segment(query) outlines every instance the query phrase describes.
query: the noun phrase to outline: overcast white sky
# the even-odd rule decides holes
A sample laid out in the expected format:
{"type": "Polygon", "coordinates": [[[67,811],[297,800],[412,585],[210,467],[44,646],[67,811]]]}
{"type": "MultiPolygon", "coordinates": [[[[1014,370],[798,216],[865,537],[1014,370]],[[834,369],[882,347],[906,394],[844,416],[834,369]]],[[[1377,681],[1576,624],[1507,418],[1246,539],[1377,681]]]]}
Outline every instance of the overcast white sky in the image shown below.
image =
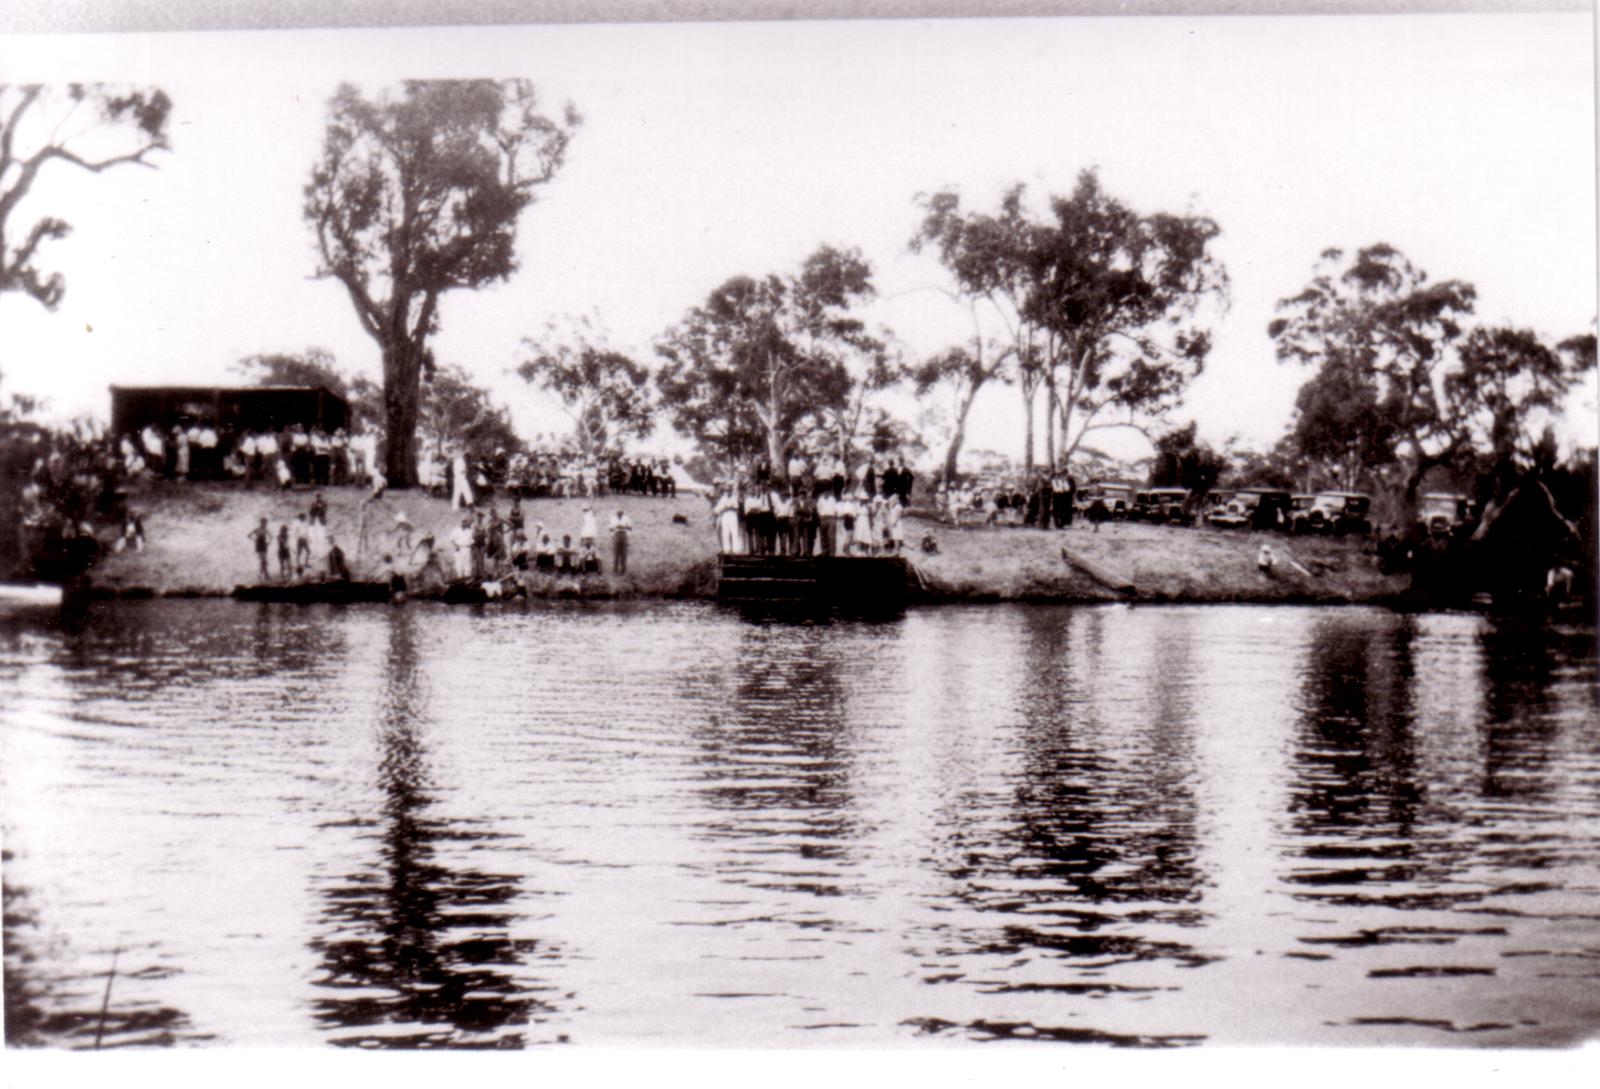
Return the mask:
{"type": "MultiPolygon", "coordinates": [[[[521,338],[563,314],[598,314],[619,344],[649,358],[649,342],[728,275],[790,270],[822,241],[859,247],[876,269],[880,296],[873,313],[914,355],[935,351],[967,335],[968,317],[930,287],[947,282],[934,257],[908,253],[917,193],[954,186],[976,207],[991,207],[1009,182],[1025,181],[1037,197],[1069,190],[1079,169],[1096,165],[1108,190],[1143,211],[1196,211],[1217,219],[1233,297],[1209,364],[1178,417],[1199,419],[1203,437],[1269,443],[1282,432],[1304,373],[1276,363],[1265,330],[1276,300],[1302,287],[1320,250],[1388,240],[1436,277],[1476,283],[1481,321],[1518,323],[1557,339],[1589,327],[1596,311],[1593,25],[1588,14],[1552,15],[991,20],[308,31],[0,39],[0,68],[8,79],[111,79],[158,83],[174,97],[173,148],[155,171],[130,168],[94,178],[61,166],[43,174],[23,213],[62,215],[76,230],[47,256],[69,279],[65,302],[52,314],[17,293],[0,297],[0,365],[7,388],[48,396],[56,415],[106,415],[108,384],[236,381],[230,365],[246,354],[324,346],[348,369],[376,373],[378,356],[335,282],[311,280],[316,255],[300,213],[301,191],[320,144],[326,99],[344,79],[376,87],[403,77],[530,76],[554,104],[570,99],[585,116],[565,169],[522,220],[519,275],[494,289],[448,297],[436,349],[506,398],[525,433],[564,424],[511,374],[521,338]]],[[[1020,399],[1004,386],[979,399],[968,445],[1020,452],[1020,399]]],[[[1593,381],[1568,409],[1567,432],[1592,444],[1597,428],[1593,381]]]]}

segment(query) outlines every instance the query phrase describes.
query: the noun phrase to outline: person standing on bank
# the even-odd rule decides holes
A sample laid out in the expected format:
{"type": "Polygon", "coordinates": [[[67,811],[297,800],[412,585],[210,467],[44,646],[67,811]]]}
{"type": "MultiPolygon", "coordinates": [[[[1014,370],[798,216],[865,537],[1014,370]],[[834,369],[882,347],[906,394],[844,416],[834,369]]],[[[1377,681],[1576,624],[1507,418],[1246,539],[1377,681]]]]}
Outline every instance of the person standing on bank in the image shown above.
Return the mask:
{"type": "Polygon", "coordinates": [[[452,509],[475,506],[475,500],[469,476],[465,453],[463,449],[457,447],[450,464],[451,473],[452,509]]]}
{"type": "Polygon", "coordinates": [[[473,531],[472,518],[464,515],[459,525],[452,533],[449,540],[452,550],[453,563],[455,577],[459,579],[470,579],[473,574],[473,531]]]}
{"type": "Polygon", "coordinates": [[[725,554],[736,554],[742,551],[739,531],[740,505],[732,488],[725,486],[721,495],[713,509],[713,515],[718,533],[719,551],[725,554]]]}
{"type": "Polygon", "coordinates": [[[629,540],[632,525],[624,510],[619,509],[611,520],[610,527],[613,549],[613,573],[617,575],[625,575],[627,571],[629,540]]]}
{"type": "Polygon", "coordinates": [[[814,554],[818,515],[816,500],[811,489],[803,487],[794,502],[791,555],[809,557],[814,554]]]}
{"type": "Polygon", "coordinates": [[[592,505],[584,504],[579,537],[580,547],[593,547],[596,543],[598,532],[597,523],[592,505]]]}
{"type": "Polygon", "coordinates": [[[268,555],[272,534],[268,526],[268,519],[262,515],[258,526],[248,535],[254,543],[259,565],[259,574],[262,582],[266,582],[270,577],[268,555]]]}
{"type": "Polygon", "coordinates": [[[288,523],[281,523],[277,537],[277,556],[280,574],[280,578],[286,581],[292,576],[292,559],[290,539],[290,529],[288,523]]]}
{"type": "Polygon", "coordinates": [[[780,555],[796,555],[793,545],[793,524],[795,503],[788,488],[774,488],[772,494],[773,542],[772,553],[780,555]]]}
{"type": "Polygon", "coordinates": [[[310,525],[306,514],[302,513],[296,516],[294,546],[295,571],[297,576],[304,576],[311,559],[310,525]]]}
{"type": "Polygon", "coordinates": [[[822,490],[815,507],[818,532],[818,549],[820,555],[833,556],[838,554],[837,537],[839,509],[839,500],[835,497],[830,480],[827,487],[822,490]]]}

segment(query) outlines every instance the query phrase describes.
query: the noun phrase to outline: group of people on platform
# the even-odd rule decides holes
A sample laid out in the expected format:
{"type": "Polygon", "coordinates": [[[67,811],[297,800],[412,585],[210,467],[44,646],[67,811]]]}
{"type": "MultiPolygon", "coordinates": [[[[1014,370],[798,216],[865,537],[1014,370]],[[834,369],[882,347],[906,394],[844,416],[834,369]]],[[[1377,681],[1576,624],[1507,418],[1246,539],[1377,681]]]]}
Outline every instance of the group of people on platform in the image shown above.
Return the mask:
{"type": "Polygon", "coordinates": [[[1009,525],[1065,528],[1072,525],[1076,515],[1077,485],[1070,473],[1043,471],[1035,474],[1031,482],[1005,481],[990,485],[962,485],[943,488],[940,505],[953,524],[1009,525]]]}
{"type": "Polygon", "coordinates": [[[904,550],[904,519],[914,484],[914,474],[901,462],[892,462],[880,472],[874,461],[864,464],[851,482],[838,462],[828,461],[819,466],[799,459],[791,463],[787,482],[773,481],[769,464],[759,461],[748,477],[719,481],[712,511],[721,553],[804,557],[897,554],[904,550]]]}

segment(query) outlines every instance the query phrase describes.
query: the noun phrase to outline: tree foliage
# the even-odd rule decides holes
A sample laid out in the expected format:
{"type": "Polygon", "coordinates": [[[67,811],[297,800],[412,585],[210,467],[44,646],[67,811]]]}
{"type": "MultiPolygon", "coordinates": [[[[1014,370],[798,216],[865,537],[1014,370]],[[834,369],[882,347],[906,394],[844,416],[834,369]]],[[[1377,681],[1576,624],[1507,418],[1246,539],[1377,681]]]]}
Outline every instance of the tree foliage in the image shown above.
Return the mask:
{"type": "Polygon", "coordinates": [[[1370,466],[1403,460],[1406,473],[1405,501],[1411,504],[1428,469],[1448,463],[1460,452],[1467,437],[1446,405],[1443,380],[1455,346],[1475,305],[1475,288],[1459,280],[1433,282],[1391,245],[1381,243],[1366,247],[1349,258],[1339,249],[1325,250],[1307,288],[1278,303],[1279,316],[1269,326],[1279,360],[1317,367],[1313,391],[1302,395],[1296,429],[1307,454],[1356,456],[1370,466]]]}
{"type": "Polygon", "coordinates": [[[387,475],[396,486],[413,482],[421,378],[434,367],[428,339],[438,330],[440,297],[452,290],[472,290],[509,277],[517,268],[515,241],[519,217],[560,168],[579,117],[569,105],[558,120],[545,114],[531,82],[520,80],[410,81],[369,99],[352,85],[342,85],[331,101],[323,153],[305,190],[304,215],[314,231],[321,259],[317,275],[335,278],[345,287],[362,327],[382,348],[387,475]]]}
{"type": "Polygon", "coordinates": [[[1159,213],[1143,216],[1104,192],[1093,171],[1085,171],[1071,196],[1050,201],[1055,222],[1042,232],[1030,263],[1034,283],[1026,315],[1045,332],[1045,360],[1059,421],[1062,457],[1069,456],[1087,434],[1104,427],[1134,426],[1173,407],[1189,383],[1201,372],[1212,341],[1206,321],[1226,300],[1227,274],[1209,251],[1221,229],[1210,218],[1159,213]]]}
{"type": "Polygon", "coordinates": [[[350,395],[350,381],[339,368],[335,356],[327,350],[319,347],[310,347],[299,353],[262,353],[243,357],[235,365],[235,369],[249,379],[262,386],[321,386],[347,400],[350,395]]]}
{"type": "Polygon", "coordinates": [[[964,299],[1001,322],[1010,377],[1022,393],[1025,411],[1024,462],[1031,469],[1033,454],[1033,404],[1038,388],[1048,391],[1046,450],[1051,464],[1071,456],[1089,433],[1102,428],[1136,426],[1170,408],[1203,366],[1211,341],[1205,322],[1226,301],[1227,275],[1209,250],[1220,229],[1208,218],[1167,214],[1141,215],[1103,191],[1096,172],[1084,171],[1071,196],[1051,198],[1049,215],[1035,220],[1027,213],[1021,184],[1007,191],[996,214],[962,212],[958,195],[947,191],[922,199],[925,215],[912,246],[934,245],[964,299]]]}
{"type": "Polygon", "coordinates": [[[857,251],[822,246],[794,274],[761,277],[737,276],[723,283],[661,338],[656,347],[665,364],[656,376],[661,399],[677,428],[728,464],[743,464],[763,455],[780,475],[799,433],[826,426],[827,413],[843,408],[853,387],[852,367],[883,352],[883,341],[869,334],[853,308],[873,295],[870,267],[857,251]]]}
{"type": "Polygon", "coordinates": [[[1156,454],[1151,466],[1148,482],[1151,487],[1183,487],[1198,495],[1203,495],[1213,489],[1229,467],[1227,458],[1196,438],[1198,425],[1191,422],[1185,426],[1168,431],[1155,440],[1156,454]]]}
{"type": "Polygon", "coordinates": [[[58,306],[66,289],[62,273],[47,271],[40,262],[40,246],[70,234],[70,223],[46,214],[24,228],[18,220],[16,211],[47,164],[60,163],[98,174],[123,165],[151,166],[153,152],[168,150],[169,97],[159,88],[77,83],[48,87],[36,84],[12,85],[0,83],[0,292],[19,291],[52,310],[58,306]]]}
{"type": "Polygon", "coordinates": [[[925,214],[909,244],[914,253],[932,246],[954,282],[956,295],[970,310],[974,329],[973,337],[964,345],[946,351],[917,367],[912,377],[921,395],[943,381],[957,390],[957,423],[945,456],[945,479],[953,481],[964,438],[966,415],[982,386],[998,378],[1014,383],[1021,395],[1024,411],[1024,456],[1027,469],[1032,469],[1035,398],[1044,377],[1036,344],[1037,328],[1023,316],[1032,282],[1029,262],[1041,227],[1028,219],[1024,204],[1024,187],[1018,184],[1006,191],[995,214],[963,210],[958,193],[943,191],[917,198],[925,214]],[[998,335],[984,332],[998,322],[998,335]]]}
{"type": "Polygon", "coordinates": [[[1445,412],[1452,425],[1478,449],[1501,461],[1534,461],[1540,435],[1551,414],[1559,410],[1563,398],[1581,376],[1595,368],[1595,336],[1591,333],[1573,337],[1556,346],[1548,345],[1533,331],[1511,327],[1473,328],[1459,348],[1459,365],[1443,377],[1445,412]]]}
{"type": "Polygon", "coordinates": [[[473,457],[483,457],[500,450],[511,452],[522,448],[522,443],[511,422],[507,407],[496,404],[488,390],[474,383],[469,373],[458,364],[434,367],[422,383],[419,410],[419,429],[426,444],[436,451],[448,451],[458,446],[473,457]]]}
{"type": "Polygon", "coordinates": [[[976,396],[986,384],[1000,375],[1009,356],[1009,350],[975,336],[969,344],[950,348],[911,366],[907,372],[917,398],[927,398],[935,389],[946,388],[951,391],[954,403],[950,433],[943,459],[942,480],[952,481],[956,479],[960,454],[964,444],[966,423],[976,396]]]}
{"type": "Polygon", "coordinates": [[[579,449],[589,456],[595,456],[619,443],[646,438],[653,426],[653,406],[648,370],[629,356],[608,346],[604,337],[585,318],[566,331],[552,324],[541,339],[523,338],[525,357],[516,369],[521,379],[556,396],[571,417],[579,449]]]}

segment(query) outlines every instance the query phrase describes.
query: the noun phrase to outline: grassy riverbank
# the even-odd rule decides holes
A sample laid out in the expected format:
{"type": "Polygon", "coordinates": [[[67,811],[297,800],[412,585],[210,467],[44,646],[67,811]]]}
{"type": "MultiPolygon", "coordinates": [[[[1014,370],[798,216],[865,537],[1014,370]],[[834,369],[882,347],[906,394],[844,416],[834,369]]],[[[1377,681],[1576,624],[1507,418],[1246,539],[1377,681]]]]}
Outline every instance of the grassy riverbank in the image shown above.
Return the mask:
{"type": "MultiPolygon", "coordinates": [[[[89,575],[91,592],[146,595],[223,595],[258,580],[257,559],[248,535],[263,515],[273,530],[308,509],[313,497],[310,491],[251,490],[232,485],[183,485],[158,483],[129,495],[129,506],[143,516],[148,547],[106,555],[89,575]]],[[[599,542],[608,574],[583,580],[584,596],[703,596],[714,592],[714,544],[707,501],[699,496],[665,498],[621,496],[595,502],[595,513],[604,539],[606,521],[618,508],[626,510],[635,527],[627,576],[610,575],[610,543],[606,538],[599,542]],[[686,524],[674,524],[673,515],[681,515],[686,524]]],[[[416,492],[396,492],[369,506],[367,548],[359,549],[362,488],[326,488],[328,533],[345,551],[355,579],[378,579],[384,553],[394,551],[396,514],[403,513],[412,526],[412,541],[431,531],[440,545],[441,561],[449,564],[447,539],[460,520],[447,501],[416,492]]],[[[585,500],[541,499],[524,503],[525,523],[531,541],[540,524],[557,541],[566,533],[577,539],[585,500]]],[[[503,515],[509,508],[508,499],[497,501],[503,515]]],[[[274,545],[270,570],[278,572],[274,545]]]]}
{"type": "MultiPolygon", "coordinates": [[[[1381,575],[1355,542],[1329,538],[1299,538],[1136,524],[1105,525],[1097,533],[1087,524],[1051,531],[1011,527],[955,527],[911,517],[905,534],[927,599],[949,601],[1100,601],[1129,599],[1063,559],[1062,548],[1135,587],[1131,600],[1202,602],[1369,602],[1391,600],[1406,590],[1405,578],[1381,575]],[[1280,556],[1273,575],[1260,572],[1256,552],[1265,540],[1280,556]],[[915,548],[925,532],[936,537],[939,552],[926,555],[915,548]],[[1297,560],[1310,576],[1283,562],[1287,555],[1297,560]]],[[[256,557],[247,535],[263,514],[275,528],[309,507],[311,492],[157,483],[130,495],[130,506],[145,518],[147,549],[107,555],[89,575],[91,592],[145,595],[224,595],[257,579],[256,557]]],[[[714,594],[715,545],[708,505],[703,497],[656,498],[620,496],[595,503],[601,526],[614,510],[625,509],[634,524],[629,575],[584,579],[584,597],[694,597],[714,594]]],[[[383,553],[393,548],[395,515],[402,511],[414,527],[413,540],[431,530],[442,543],[459,520],[446,501],[414,493],[396,493],[369,509],[368,547],[358,553],[361,489],[327,489],[329,532],[345,549],[357,578],[377,578],[383,553]]],[[[524,503],[528,531],[541,524],[555,536],[578,533],[584,500],[540,499],[524,503]]],[[[609,569],[609,547],[602,540],[602,551],[609,569]]]]}
{"type": "Polygon", "coordinates": [[[932,531],[940,548],[936,555],[914,554],[914,561],[929,583],[933,597],[961,600],[1120,600],[1194,602],[1365,602],[1389,600],[1406,590],[1407,578],[1382,575],[1356,542],[1337,538],[1310,538],[1135,523],[1109,523],[1097,530],[1081,521],[1066,529],[960,527],[913,523],[909,543],[932,531]],[[1135,588],[1131,596],[1120,593],[1063,559],[1062,547],[1135,588]],[[1262,543],[1271,544],[1276,560],[1271,574],[1262,573],[1256,560],[1262,543]],[[1283,561],[1294,558],[1309,575],[1283,561]]]}

